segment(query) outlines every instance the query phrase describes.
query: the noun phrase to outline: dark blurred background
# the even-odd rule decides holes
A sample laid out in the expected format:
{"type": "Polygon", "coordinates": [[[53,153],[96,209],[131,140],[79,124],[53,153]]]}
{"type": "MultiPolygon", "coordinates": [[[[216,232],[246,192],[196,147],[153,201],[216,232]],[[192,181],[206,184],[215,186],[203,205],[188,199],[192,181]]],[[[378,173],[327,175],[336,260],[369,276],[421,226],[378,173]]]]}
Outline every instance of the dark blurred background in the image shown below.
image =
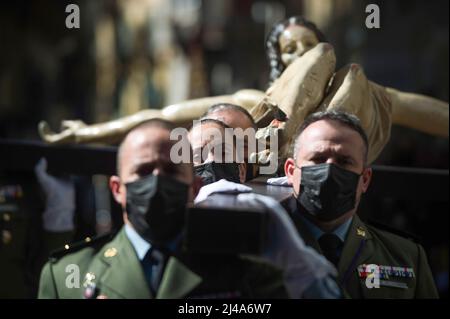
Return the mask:
{"type": "MultiPolygon", "coordinates": [[[[269,70],[265,52],[265,37],[273,24],[293,15],[302,15],[315,22],[335,47],[339,67],[351,62],[361,63],[369,80],[401,90],[425,94],[448,101],[449,91],[448,0],[400,0],[391,1],[343,0],[295,0],[273,1],[235,0],[88,0],[73,1],[53,0],[26,1],[1,1],[0,8],[0,138],[38,140],[37,123],[46,119],[55,130],[64,119],[80,119],[90,124],[105,121],[149,108],[158,108],[192,98],[231,93],[243,88],[267,89],[269,70]],[[366,29],[366,6],[370,3],[378,3],[381,13],[381,29],[366,29]],[[81,28],[67,29],[65,7],[71,3],[78,4],[81,15],[81,28]]],[[[438,287],[443,297],[448,295],[448,197],[437,200],[400,200],[393,196],[366,203],[367,216],[417,235],[427,250],[438,287]]],[[[434,137],[401,127],[393,127],[392,138],[375,164],[440,169],[448,169],[448,139],[434,137]]],[[[92,220],[102,212],[113,210],[105,199],[105,176],[76,176],[78,230],[74,239],[100,232],[92,220]]],[[[32,184],[33,172],[0,172],[2,185],[32,184]]],[[[26,197],[31,210],[39,211],[39,193],[30,190],[34,197],[26,197]]],[[[31,255],[17,257],[16,266],[24,268],[31,255]]],[[[14,224],[14,229],[22,227],[29,229],[30,221],[14,224]]],[[[431,187],[418,180],[416,188],[431,187]]],[[[31,238],[28,231],[24,231],[20,238],[31,238]]],[[[28,296],[33,296],[34,290],[27,288],[28,296]]]]}

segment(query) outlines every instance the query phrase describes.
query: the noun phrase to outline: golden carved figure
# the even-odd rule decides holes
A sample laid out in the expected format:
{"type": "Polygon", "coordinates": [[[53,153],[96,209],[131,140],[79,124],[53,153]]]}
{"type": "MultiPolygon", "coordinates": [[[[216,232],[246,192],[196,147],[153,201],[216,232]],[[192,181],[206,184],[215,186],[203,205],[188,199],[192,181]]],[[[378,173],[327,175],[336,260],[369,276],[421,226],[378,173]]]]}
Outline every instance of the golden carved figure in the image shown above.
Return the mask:
{"type": "Polygon", "coordinates": [[[332,45],[326,43],[323,34],[310,22],[300,17],[293,17],[274,26],[268,38],[267,49],[271,67],[271,85],[266,92],[248,89],[238,91],[234,94],[196,99],[170,105],[160,110],[144,110],[132,115],[104,123],[87,125],[81,121],[63,121],[60,134],[52,132],[46,122],[39,123],[39,131],[42,138],[49,143],[113,143],[119,140],[134,126],[151,118],[160,117],[180,124],[189,122],[201,116],[211,105],[219,103],[233,103],[248,109],[260,127],[264,127],[258,135],[273,134],[274,129],[284,129],[284,146],[289,141],[289,137],[307,115],[316,111],[328,109],[340,109],[358,115],[368,135],[371,148],[369,162],[375,160],[389,139],[391,124],[397,124],[437,136],[448,137],[449,111],[449,103],[430,97],[413,93],[408,93],[379,85],[367,79],[361,66],[352,63],[335,72],[336,59],[332,45]]]}

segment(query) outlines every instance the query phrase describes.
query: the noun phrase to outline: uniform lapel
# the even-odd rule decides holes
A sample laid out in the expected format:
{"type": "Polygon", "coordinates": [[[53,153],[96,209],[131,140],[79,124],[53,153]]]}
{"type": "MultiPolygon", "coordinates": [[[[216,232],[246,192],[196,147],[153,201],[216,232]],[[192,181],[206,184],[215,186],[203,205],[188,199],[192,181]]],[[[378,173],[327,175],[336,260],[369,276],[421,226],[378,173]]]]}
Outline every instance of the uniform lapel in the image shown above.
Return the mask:
{"type": "Polygon", "coordinates": [[[308,229],[308,228],[305,224],[300,218],[296,218],[294,222],[295,225],[306,245],[307,245],[313,248],[318,252],[322,255],[323,253],[317,241],[308,229]]]}
{"type": "Polygon", "coordinates": [[[148,299],[152,297],[146,281],[142,267],[133,247],[127,237],[123,227],[116,238],[102,250],[100,258],[109,266],[105,271],[104,275],[100,278],[101,292],[104,287],[116,293],[120,298],[139,299],[148,299]]]}
{"type": "Polygon", "coordinates": [[[309,246],[313,248],[321,254],[323,254],[318,243],[313,236],[301,218],[297,208],[297,202],[294,196],[291,196],[284,207],[288,212],[297,230],[307,246],[309,246]]]}
{"type": "MultiPolygon", "coordinates": [[[[346,238],[343,248],[338,266],[338,281],[343,289],[345,297],[352,297],[363,296],[360,287],[359,278],[355,275],[358,266],[364,264],[374,253],[374,244],[371,235],[366,226],[356,214],[354,216],[346,238]]],[[[322,254],[322,252],[318,243],[300,217],[298,211],[296,199],[292,196],[283,206],[289,213],[299,233],[307,245],[313,248],[317,251],[322,254]]]]}
{"type": "Polygon", "coordinates": [[[373,254],[374,250],[373,251],[372,239],[371,235],[367,228],[357,215],[354,215],[353,220],[345,241],[340,260],[338,266],[339,280],[343,288],[348,287],[347,283],[354,275],[358,265],[364,264],[373,254]]]}
{"type": "Polygon", "coordinates": [[[157,294],[156,299],[177,299],[185,297],[188,293],[198,286],[202,281],[201,277],[189,269],[181,262],[175,257],[170,257],[167,263],[157,294]]]}

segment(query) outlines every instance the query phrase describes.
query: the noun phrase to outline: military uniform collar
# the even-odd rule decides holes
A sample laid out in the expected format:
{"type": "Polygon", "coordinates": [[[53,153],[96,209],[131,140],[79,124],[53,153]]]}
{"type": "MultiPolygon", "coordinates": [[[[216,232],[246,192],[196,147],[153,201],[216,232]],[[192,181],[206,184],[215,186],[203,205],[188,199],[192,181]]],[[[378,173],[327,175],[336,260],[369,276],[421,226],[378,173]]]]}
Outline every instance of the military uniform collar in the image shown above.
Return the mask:
{"type": "Polygon", "coordinates": [[[170,257],[167,263],[157,294],[156,299],[177,299],[185,297],[188,293],[194,289],[202,282],[202,278],[188,268],[180,261],[175,257],[170,257]]]}
{"type": "MultiPolygon", "coordinates": [[[[350,217],[350,218],[340,225],[333,231],[330,233],[334,234],[340,238],[342,242],[345,242],[345,240],[349,231],[352,221],[353,217],[350,217]]],[[[316,240],[318,240],[325,232],[323,231],[317,226],[312,222],[307,219],[306,217],[299,214],[300,218],[307,227],[314,238],[316,240]]]]}
{"type": "MultiPolygon", "coordinates": [[[[103,286],[114,292],[119,298],[142,299],[147,299],[153,297],[148,287],[142,267],[136,252],[126,232],[125,227],[123,227],[112,241],[104,246],[99,253],[99,257],[106,267],[102,274],[93,274],[100,276],[95,280],[101,291],[103,286]]],[[[170,256],[167,262],[159,288],[155,298],[181,298],[185,296],[202,282],[202,278],[193,272],[176,257],[170,256]]]]}
{"type": "MultiPolygon", "coordinates": [[[[339,280],[343,287],[345,286],[350,275],[352,274],[359,264],[362,264],[372,256],[373,252],[373,245],[370,245],[370,241],[372,240],[372,236],[367,227],[355,213],[352,220],[346,237],[338,266],[339,280]]],[[[285,204],[284,206],[290,215],[294,223],[306,245],[310,246],[320,253],[322,253],[319,244],[303,221],[298,211],[297,202],[293,195],[285,204]]]]}
{"type": "MultiPolygon", "coordinates": [[[[365,263],[373,254],[372,236],[367,227],[360,219],[357,215],[354,215],[346,237],[340,259],[338,265],[338,281],[346,293],[346,286],[350,277],[354,272],[358,265],[365,263]]],[[[318,243],[304,223],[302,223],[300,218],[294,219],[294,221],[298,230],[306,244],[310,246],[320,253],[322,252],[318,243]]]]}
{"type": "Polygon", "coordinates": [[[143,270],[135,250],[132,245],[123,227],[116,237],[100,251],[100,258],[108,267],[99,280],[101,281],[99,284],[108,288],[118,294],[121,298],[144,299],[151,298],[151,294],[147,284],[143,270]]]}

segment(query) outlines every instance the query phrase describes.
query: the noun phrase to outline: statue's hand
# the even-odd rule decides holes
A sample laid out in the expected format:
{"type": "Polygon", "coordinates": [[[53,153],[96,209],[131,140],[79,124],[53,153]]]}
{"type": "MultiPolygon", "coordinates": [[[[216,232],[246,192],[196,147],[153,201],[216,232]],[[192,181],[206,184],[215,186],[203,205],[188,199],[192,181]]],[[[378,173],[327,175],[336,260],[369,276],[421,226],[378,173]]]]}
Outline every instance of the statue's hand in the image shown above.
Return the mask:
{"type": "Polygon", "coordinates": [[[67,129],[75,131],[80,128],[86,127],[87,126],[83,121],[79,120],[63,120],[61,124],[61,131],[63,131],[67,129]]]}
{"type": "Polygon", "coordinates": [[[51,130],[47,122],[41,121],[38,126],[38,131],[41,138],[46,142],[52,144],[58,144],[75,142],[76,138],[76,131],[80,126],[77,127],[74,123],[67,123],[68,127],[64,125],[64,122],[77,122],[75,121],[64,121],[62,125],[63,129],[60,133],[56,133],[51,130]]]}
{"type": "Polygon", "coordinates": [[[276,104],[273,103],[268,97],[264,97],[263,99],[252,108],[249,111],[254,120],[258,127],[264,127],[268,125],[273,119],[277,117],[276,115],[279,110],[276,104]]]}
{"type": "Polygon", "coordinates": [[[274,147],[279,144],[281,139],[280,135],[284,128],[286,122],[281,122],[274,119],[267,127],[261,128],[256,132],[255,136],[258,141],[258,148],[257,152],[251,153],[249,158],[250,162],[265,166],[270,165],[274,160],[278,160],[278,147],[274,147]]]}

